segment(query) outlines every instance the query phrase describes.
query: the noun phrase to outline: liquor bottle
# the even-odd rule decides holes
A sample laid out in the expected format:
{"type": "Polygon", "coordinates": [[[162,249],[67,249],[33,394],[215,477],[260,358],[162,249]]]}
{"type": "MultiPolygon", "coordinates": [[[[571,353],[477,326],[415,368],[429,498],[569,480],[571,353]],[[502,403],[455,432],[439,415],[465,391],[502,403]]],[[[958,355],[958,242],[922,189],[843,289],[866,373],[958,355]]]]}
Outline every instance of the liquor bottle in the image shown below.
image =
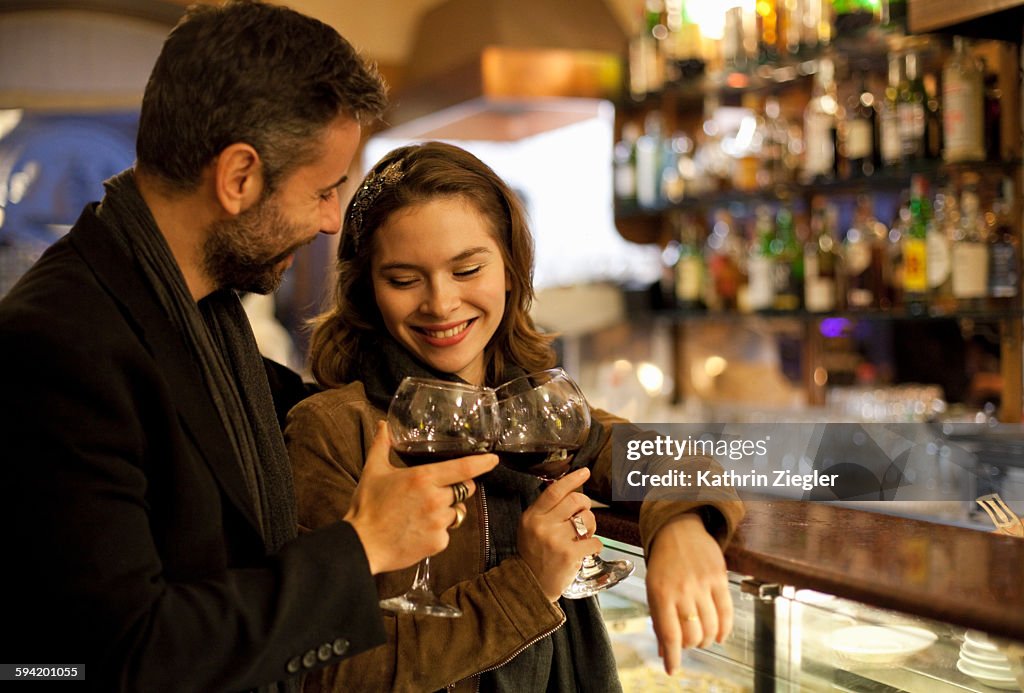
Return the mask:
{"type": "Polygon", "coordinates": [[[737,190],[747,192],[754,191],[765,184],[765,180],[758,180],[764,154],[764,143],[768,139],[767,126],[761,114],[762,110],[759,98],[756,94],[748,92],[742,96],[742,107],[749,112],[744,116],[734,141],[735,159],[733,170],[733,187],[737,190]]]}
{"type": "Polygon", "coordinates": [[[704,300],[710,310],[734,311],[738,309],[741,295],[747,294],[747,245],[730,214],[722,209],[715,213],[713,225],[705,243],[705,263],[707,270],[705,275],[704,300]]]}
{"type": "Polygon", "coordinates": [[[908,237],[911,221],[910,198],[910,188],[901,192],[896,212],[889,226],[888,234],[886,238],[885,271],[887,294],[891,301],[891,308],[902,308],[904,303],[903,288],[904,284],[903,275],[904,262],[903,253],[904,239],[908,237]]]}
{"type": "Polygon", "coordinates": [[[907,0],[881,0],[880,23],[883,29],[890,32],[902,33],[906,30],[907,10],[907,0]]]}
{"type": "Polygon", "coordinates": [[[929,303],[935,313],[951,313],[956,308],[952,288],[952,243],[960,217],[957,200],[952,190],[947,188],[940,188],[936,193],[933,206],[933,221],[929,225],[926,238],[926,265],[929,293],[929,303]]]}
{"type": "Polygon", "coordinates": [[[869,89],[865,71],[861,71],[860,87],[852,93],[847,105],[843,148],[844,152],[845,170],[849,176],[871,176],[879,165],[878,126],[878,119],[874,94],[869,89]]]}
{"type": "Polygon", "coordinates": [[[642,207],[651,208],[656,207],[661,199],[661,157],[663,150],[663,119],[660,113],[652,110],[645,119],[644,132],[637,140],[635,145],[636,157],[636,194],[637,204],[642,207]]]}
{"type": "Polygon", "coordinates": [[[1005,178],[1003,185],[1003,195],[994,202],[992,212],[992,225],[989,235],[989,302],[991,307],[996,309],[1011,308],[1016,303],[1020,278],[1020,250],[1010,217],[1013,195],[1013,179],[1005,178]]]}
{"type": "Polygon", "coordinates": [[[700,248],[700,230],[691,213],[682,213],[677,218],[679,243],[678,258],[675,264],[675,297],[677,307],[688,310],[696,310],[702,307],[701,295],[704,282],[703,257],[700,248]]]}
{"type": "Polygon", "coordinates": [[[743,10],[739,7],[732,7],[726,11],[721,47],[725,73],[749,73],[750,67],[745,41],[743,22],[743,10]]]}
{"type": "Polygon", "coordinates": [[[941,160],[943,155],[943,127],[941,103],[941,95],[938,88],[936,74],[930,73],[924,76],[923,81],[926,95],[925,106],[925,158],[936,161],[941,160]]]}
{"type": "Polygon", "coordinates": [[[772,254],[772,244],[775,238],[775,225],[770,208],[765,205],[759,205],[755,213],[756,218],[753,234],[749,247],[748,270],[748,283],[745,306],[748,311],[762,311],[772,309],[774,305],[775,291],[774,264],[772,254]]]}
{"type": "Polygon", "coordinates": [[[857,198],[852,225],[845,235],[842,251],[842,274],[846,290],[846,307],[851,310],[875,310],[891,308],[887,257],[888,231],[884,224],[875,219],[872,200],[868,195],[861,195],[857,198]]]}
{"type": "Polygon", "coordinates": [[[776,214],[775,225],[775,237],[770,244],[770,253],[772,261],[774,289],[773,308],[780,311],[796,311],[802,306],[804,273],[803,253],[796,236],[795,222],[792,210],[787,203],[783,203],[776,214]]]}
{"type": "Polygon", "coordinates": [[[1002,110],[1001,105],[1002,91],[999,85],[999,74],[986,72],[983,59],[981,63],[984,75],[984,124],[986,159],[994,161],[1002,160],[1001,141],[1001,134],[1002,110]]]}
{"type": "Polygon", "coordinates": [[[648,94],[660,91],[664,86],[665,79],[663,58],[661,52],[660,41],[667,36],[667,31],[662,22],[662,3],[658,0],[645,0],[637,28],[629,43],[629,74],[630,94],[634,100],[643,100],[648,94]]]}
{"type": "Polygon", "coordinates": [[[978,174],[964,173],[961,197],[961,218],[953,239],[952,252],[952,292],[960,310],[977,310],[983,308],[988,293],[989,249],[987,241],[985,224],[981,215],[979,198],[977,190],[978,174]]]}
{"type": "Polygon", "coordinates": [[[669,35],[664,43],[666,50],[666,76],[670,81],[683,82],[697,78],[704,74],[706,65],[701,48],[702,37],[699,24],[695,23],[686,10],[686,3],[682,0],[665,0],[666,25],[669,35]]]}
{"type": "Polygon", "coordinates": [[[810,312],[829,312],[837,309],[837,297],[840,287],[840,259],[835,232],[836,209],[833,205],[829,205],[824,198],[817,196],[812,202],[812,210],[810,236],[804,246],[804,308],[810,312]]]}
{"type": "Polygon", "coordinates": [[[628,122],[622,127],[622,138],[613,146],[613,181],[615,197],[617,201],[628,205],[636,203],[636,141],[639,135],[639,128],[636,123],[628,122]]]}
{"type": "Polygon", "coordinates": [[[899,120],[902,158],[908,162],[926,158],[927,154],[925,134],[926,117],[925,112],[927,97],[923,80],[918,68],[918,55],[911,50],[905,56],[905,71],[900,86],[897,111],[899,120]]]}
{"type": "Polygon", "coordinates": [[[899,116],[899,88],[902,80],[901,59],[898,54],[890,54],[888,61],[888,81],[880,104],[879,125],[879,145],[882,164],[886,166],[896,166],[902,162],[902,146],[899,116]]]}
{"type": "Polygon", "coordinates": [[[839,106],[834,78],[834,62],[828,58],[823,58],[819,62],[811,97],[805,109],[804,120],[804,132],[805,154],[803,170],[803,177],[807,183],[817,178],[834,178],[836,161],[836,131],[838,119],[842,115],[839,106]]]}
{"type": "Polygon", "coordinates": [[[953,40],[953,51],[943,66],[942,106],[943,112],[944,160],[951,163],[973,161],[985,160],[984,121],[984,79],[982,70],[978,62],[969,51],[969,45],[964,37],[955,36],[953,40]]]}
{"type": "Polygon", "coordinates": [[[755,19],[757,34],[757,63],[764,65],[773,65],[778,62],[779,56],[777,48],[779,41],[778,24],[780,4],[777,0],[763,0],[755,4],[755,19]]]}
{"type": "Polygon", "coordinates": [[[931,222],[931,215],[927,181],[922,175],[914,175],[911,179],[911,190],[909,204],[910,217],[908,227],[902,241],[902,276],[903,300],[906,310],[913,315],[923,315],[927,310],[928,285],[927,278],[927,237],[928,227],[931,222]]]}
{"type": "Polygon", "coordinates": [[[876,12],[877,0],[833,0],[832,4],[835,15],[835,31],[838,36],[856,35],[877,21],[876,12]]]}

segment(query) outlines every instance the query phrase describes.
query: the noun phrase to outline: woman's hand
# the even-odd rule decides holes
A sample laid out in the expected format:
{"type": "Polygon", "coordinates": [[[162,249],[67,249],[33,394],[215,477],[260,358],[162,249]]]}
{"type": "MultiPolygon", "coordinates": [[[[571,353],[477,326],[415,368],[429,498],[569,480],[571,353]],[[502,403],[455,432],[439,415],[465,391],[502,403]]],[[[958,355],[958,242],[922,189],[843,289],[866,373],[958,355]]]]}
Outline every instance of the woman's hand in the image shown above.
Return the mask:
{"type": "Polygon", "coordinates": [[[581,468],[550,484],[532,505],[524,511],[520,522],[517,540],[518,552],[533,572],[549,601],[555,602],[564,590],[573,580],[585,556],[602,550],[602,543],[592,535],[596,527],[596,519],[590,510],[591,500],[583,494],[575,492],[590,476],[589,468],[581,468]],[[585,538],[580,538],[570,518],[579,514],[589,532],[585,538]]]}
{"type": "Polygon", "coordinates": [[[682,648],[709,646],[713,641],[722,642],[732,630],[733,607],[728,588],[725,560],[718,543],[705,529],[701,518],[695,513],[686,513],[663,526],[655,536],[647,563],[646,581],[648,602],[666,673],[672,674],[679,665],[682,648]]]}

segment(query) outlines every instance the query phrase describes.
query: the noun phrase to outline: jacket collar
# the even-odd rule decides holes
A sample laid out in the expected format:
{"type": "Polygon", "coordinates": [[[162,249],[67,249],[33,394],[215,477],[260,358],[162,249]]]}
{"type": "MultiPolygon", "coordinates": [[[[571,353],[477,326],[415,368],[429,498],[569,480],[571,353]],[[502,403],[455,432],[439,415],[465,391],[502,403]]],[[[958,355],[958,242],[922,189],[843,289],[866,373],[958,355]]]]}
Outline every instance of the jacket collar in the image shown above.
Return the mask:
{"type": "Polygon", "coordinates": [[[95,215],[95,204],[85,209],[69,235],[69,240],[122,311],[142,344],[154,359],[174,402],[182,426],[212,470],[227,496],[259,534],[259,527],[238,461],[209,394],[184,341],[163,312],[152,291],[137,268],[134,260],[115,240],[95,215]]]}

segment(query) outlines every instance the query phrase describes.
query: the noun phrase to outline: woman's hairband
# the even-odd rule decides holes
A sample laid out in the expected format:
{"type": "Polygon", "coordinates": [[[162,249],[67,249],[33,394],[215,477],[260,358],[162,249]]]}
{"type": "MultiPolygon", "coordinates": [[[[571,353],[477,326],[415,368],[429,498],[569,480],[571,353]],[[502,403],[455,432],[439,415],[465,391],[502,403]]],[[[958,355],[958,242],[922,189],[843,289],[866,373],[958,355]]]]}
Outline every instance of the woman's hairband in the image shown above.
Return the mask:
{"type": "Polygon", "coordinates": [[[385,186],[393,185],[402,180],[404,173],[402,169],[403,160],[400,159],[391,163],[382,170],[367,177],[356,193],[348,212],[349,218],[349,226],[354,247],[358,249],[359,242],[363,232],[363,222],[366,211],[373,205],[385,186]]]}

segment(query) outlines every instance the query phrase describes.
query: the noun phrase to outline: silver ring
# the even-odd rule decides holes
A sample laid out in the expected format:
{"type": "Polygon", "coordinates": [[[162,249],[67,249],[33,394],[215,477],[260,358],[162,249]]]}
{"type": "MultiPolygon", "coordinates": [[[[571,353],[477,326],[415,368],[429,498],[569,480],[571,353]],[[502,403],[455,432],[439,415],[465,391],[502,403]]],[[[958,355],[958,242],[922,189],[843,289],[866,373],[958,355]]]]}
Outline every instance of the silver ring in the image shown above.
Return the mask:
{"type": "Polygon", "coordinates": [[[583,520],[578,514],[570,518],[572,524],[579,539],[583,539],[589,537],[589,532],[583,520]]]}
{"type": "Polygon", "coordinates": [[[454,498],[452,505],[453,506],[466,500],[469,495],[469,490],[466,484],[461,481],[451,485],[454,498]]]}
{"type": "Polygon", "coordinates": [[[453,506],[456,516],[452,523],[448,529],[456,529],[461,526],[466,516],[466,510],[464,506],[458,504],[453,506]]]}

